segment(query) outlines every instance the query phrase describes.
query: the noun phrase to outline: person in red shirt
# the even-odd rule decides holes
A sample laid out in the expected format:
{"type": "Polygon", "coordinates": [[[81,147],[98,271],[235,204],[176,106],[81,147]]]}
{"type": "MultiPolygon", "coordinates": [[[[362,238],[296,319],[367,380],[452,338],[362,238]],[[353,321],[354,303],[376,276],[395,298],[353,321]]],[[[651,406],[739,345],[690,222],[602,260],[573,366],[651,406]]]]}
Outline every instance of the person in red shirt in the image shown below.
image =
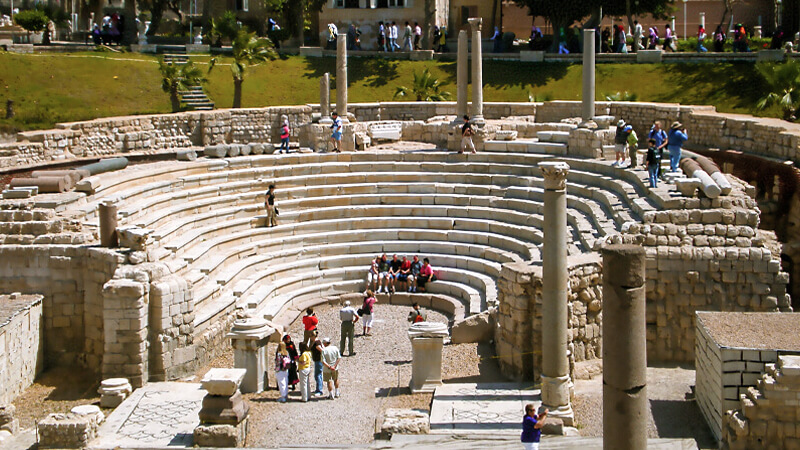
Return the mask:
{"type": "Polygon", "coordinates": [[[410,291],[409,286],[409,279],[411,276],[411,262],[406,256],[402,256],[402,260],[397,278],[399,288],[401,292],[410,291]]]}
{"type": "Polygon", "coordinates": [[[319,321],[314,312],[312,308],[308,308],[305,315],[302,320],[304,327],[304,335],[303,342],[310,348],[314,342],[316,338],[317,334],[317,327],[319,321]]]}

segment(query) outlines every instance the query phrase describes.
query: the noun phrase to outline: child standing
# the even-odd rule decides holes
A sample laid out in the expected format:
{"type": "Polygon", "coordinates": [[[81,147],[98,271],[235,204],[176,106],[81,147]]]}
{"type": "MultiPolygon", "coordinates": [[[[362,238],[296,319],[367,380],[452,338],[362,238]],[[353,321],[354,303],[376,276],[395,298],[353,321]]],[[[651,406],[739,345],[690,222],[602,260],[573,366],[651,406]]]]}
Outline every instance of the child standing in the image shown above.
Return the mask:
{"type": "Polygon", "coordinates": [[[658,174],[660,165],[660,159],[659,150],[656,144],[656,140],[652,138],[648,140],[648,146],[645,164],[647,169],[651,188],[657,187],[658,174]]]}

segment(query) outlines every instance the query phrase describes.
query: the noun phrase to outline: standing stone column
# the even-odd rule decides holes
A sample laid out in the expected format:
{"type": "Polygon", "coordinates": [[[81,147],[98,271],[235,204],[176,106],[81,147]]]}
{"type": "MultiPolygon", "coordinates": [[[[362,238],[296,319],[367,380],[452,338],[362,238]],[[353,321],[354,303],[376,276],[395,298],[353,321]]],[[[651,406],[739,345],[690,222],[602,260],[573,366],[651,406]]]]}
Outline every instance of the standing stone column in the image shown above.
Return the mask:
{"type": "Polygon", "coordinates": [[[468,79],[469,75],[468,58],[468,36],[466,30],[461,30],[458,35],[457,64],[457,95],[456,122],[463,122],[463,116],[467,114],[468,108],[468,79]]]}
{"type": "Polygon", "coordinates": [[[566,179],[570,167],[564,162],[543,162],[538,165],[544,177],[544,225],[542,295],[542,404],[550,410],[553,417],[561,418],[565,425],[573,425],[574,417],[570,402],[570,390],[571,382],[569,373],[568,346],[567,338],[568,332],[568,280],[566,236],[567,231],[566,179]]]}
{"type": "Polygon", "coordinates": [[[412,393],[425,392],[433,392],[438,386],[442,385],[442,376],[441,372],[442,362],[442,351],[444,338],[448,337],[447,327],[444,323],[428,322],[419,322],[411,326],[407,332],[412,345],[412,375],[409,386],[412,393]]]}
{"type": "Polygon", "coordinates": [[[101,246],[110,248],[117,247],[118,243],[118,238],[116,229],[118,224],[117,214],[118,212],[118,207],[114,202],[107,200],[100,204],[99,207],[98,213],[100,225],[100,238],[101,246]]]}
{"type": "Polygon", "coordinates": [[[645,251],[641,246],[629,245],[609,245],[603,249],[603,439],[605,449],[647,449],[647,423],[646,354],[645,251]]]}
{"type": "Polygon", "coordinates": [[[482,18],[469,18],[468,21],[471,27],[473,40],[472,47],[472,112],[470,121],[480,126],[484,124],[483,109],[483,95],[482,72],[482,49],[481,34],[482,18]]]}
{"type": "Polygon", "coordinates": [[[332,121],[330,118],[330,74],[326,72],[320,79],[320,123],[331,123],[332,121]]]}
{"type": "Polygon", "coordinates": [[[584,123],[590,121],[595,115],[595,29],[584,29],[583,64],[582,114],[582,119],[584,123]]]}
{"type": "Polygon", "coordinates": [[[236,320],[233,325],[232,330],[226,337],[231,339],[231,343],[234,350],[234,368],[246,369],[246,373],[241,382],[240,388],[242,393],[256,393],[264,391],[268,384],[268,365],[266,351],[269,338],[276,331],[267,325],[266,320],[259,318],[247,318],[249,319],[236,320]]]}
{"type": "Polygon", "coordinates": [[[337,113],[344,123],[347,121],[347,51],[347,38],[346,34],[339,34],[337,40],[337,72],[336,79],[337,101],[337,113]]]}

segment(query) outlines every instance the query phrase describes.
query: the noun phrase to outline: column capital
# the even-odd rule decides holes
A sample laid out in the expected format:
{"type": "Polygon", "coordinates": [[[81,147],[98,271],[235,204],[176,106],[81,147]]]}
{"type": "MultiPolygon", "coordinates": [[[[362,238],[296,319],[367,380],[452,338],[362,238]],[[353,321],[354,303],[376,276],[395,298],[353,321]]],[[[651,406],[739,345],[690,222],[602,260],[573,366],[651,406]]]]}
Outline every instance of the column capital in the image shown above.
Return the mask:
{"type": "Polygon", "coordinates": [[[468,22],[474,31],[475,30],[481,30],[482,24],[482,18],[478,17],[479,18],[468,18],[468,22]]]}
{"type": "Polygon", "coordinates": [[[569,165],[564,162],[540,162],[537,166],[541,169],[544,179],[544,187],[548,190],[562,190],[566,189],[566,180],[569,169],[569,165]]]}

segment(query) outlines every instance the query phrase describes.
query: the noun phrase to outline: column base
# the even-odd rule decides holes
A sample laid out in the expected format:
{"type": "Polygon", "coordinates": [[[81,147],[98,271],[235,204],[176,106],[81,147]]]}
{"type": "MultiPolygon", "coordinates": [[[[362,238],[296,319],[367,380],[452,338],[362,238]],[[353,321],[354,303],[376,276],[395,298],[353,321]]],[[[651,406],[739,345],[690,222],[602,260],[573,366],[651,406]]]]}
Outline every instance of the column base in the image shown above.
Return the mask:
{"type": "Polygon", "coordinates": [[[470,118],[470,123],[477,125],[479,127],[483,127],[486,123],[483,115],[479,115],[471,117],[470,118]]]}
{"type": "Polygon", "coordinates": [[[549,377],[542,375],[541,380],[542,405],[548,408],[552,416],[562,419],[565,426],[573,426],[574,422],[574,413],[571,407],[570,398],[572,383],[569,375],[558,377],[549,377]]]}
{"type": "Polygon", "coordinates": [[[333,122],[333,120],[329,117],[324,117],[326,118],[321,118],[318,123],[323,124],[332,124],[333,122]]]}

